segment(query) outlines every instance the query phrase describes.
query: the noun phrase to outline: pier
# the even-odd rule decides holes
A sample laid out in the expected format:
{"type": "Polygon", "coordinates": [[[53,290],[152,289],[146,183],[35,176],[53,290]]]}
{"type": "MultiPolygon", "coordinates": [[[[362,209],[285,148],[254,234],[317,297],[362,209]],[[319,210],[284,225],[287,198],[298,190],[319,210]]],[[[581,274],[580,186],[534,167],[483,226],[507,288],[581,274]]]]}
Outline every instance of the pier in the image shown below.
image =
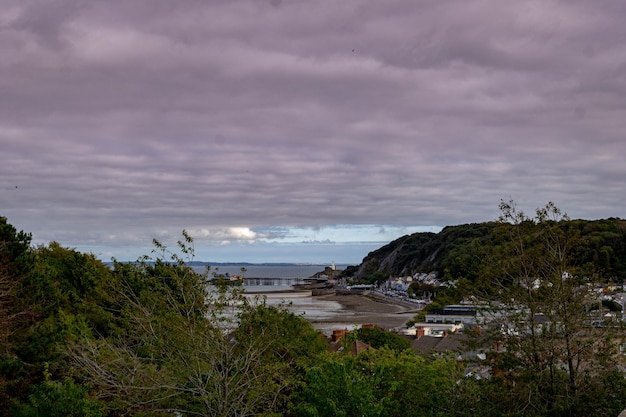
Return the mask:
{"type": "Polygon", "coordinates": [[[305,282],[302,278],[269,278],[265,277],[263,278],[247,277],[243,277],[243,285],[246,286],[290,286],[298,284],[301,284],[305,282]]]}

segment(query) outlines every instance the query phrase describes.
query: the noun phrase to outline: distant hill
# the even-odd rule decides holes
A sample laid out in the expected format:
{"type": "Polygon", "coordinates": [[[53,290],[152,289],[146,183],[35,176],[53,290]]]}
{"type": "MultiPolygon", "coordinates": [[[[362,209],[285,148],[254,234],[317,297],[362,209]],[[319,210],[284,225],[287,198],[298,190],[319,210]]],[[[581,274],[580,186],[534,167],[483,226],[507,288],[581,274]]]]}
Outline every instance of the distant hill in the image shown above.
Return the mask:
{"type": "MultiPolygon", "coordinates": [[[[217,267],[224,266],[240,266],[244,267],[249,266],[260,266],[283,267],[291,267],[314,266],[326,267],[327,265],[323,264],[313,263],[299,263],[277,262],[254,263],[250,262],[222,262],[200,261],[194,261],[196,260],[185,263],[189,266],[194,266],[198,267],[203,266],[217,267]]],[[[110,266],[115,263],[111,261],[105,261],[104,264],[110,266]]],[[[149,264],[152,262],[148,262],[149,264]]]]}
{"type": "MultiPolygon", "coordinates": [[[[480,272],[480,267],[485,255],[493,245],[502,244],[509,234],[501,232],[510,225],[493,222],[484,222],[445,227],[440,233],[416,233],[401,237],[370,253],[365,257],[360,265],[347,268],[344,272],[344,277],[363,278],[372,274],[385,274],[404,276],[422,272],[437,272],[440,277],[456,278],[463,277],[474,280],[480,272]]],[[[610,218],[601,220],[570,220],[561,222],[560,226],[580,237],[580,245],[573,260],[576,265],[589,265],[604,279],[613,279],[619,282],[626,277],[626,221],[618,218],[610,218]]]]}
{"type": "Polygon", "coordinates": [[[194,266],[230,266],[234,265],[239,266],[265,266],[280,267],[284,266],[286,267],[297,266],[295,267],[304,266],[318,266],[325,267],[325,264],[307,263],[300,263],[278,262],[265,262],[261,263],[241,262],[220,262],[198,261],[190,261],[187,265],[194,266]]]}

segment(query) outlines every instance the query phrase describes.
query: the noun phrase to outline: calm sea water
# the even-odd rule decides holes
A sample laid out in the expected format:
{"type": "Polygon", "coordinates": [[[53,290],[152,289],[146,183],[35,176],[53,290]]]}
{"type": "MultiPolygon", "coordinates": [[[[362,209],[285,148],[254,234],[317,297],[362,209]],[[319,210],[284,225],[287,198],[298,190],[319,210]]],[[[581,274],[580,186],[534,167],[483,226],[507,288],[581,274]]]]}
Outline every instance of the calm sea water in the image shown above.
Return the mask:
{"type": "MultiPolygon", "coordinates": [[[[302,280],[310,277],[319,272],[324,271],[325,265],[248,265],[234,264],[230,265],[221,265],[217,268],[211,268],[210,272],[216,272],[220,274],[240,275],[242,266],[246,268],[245,278],[281,278],[270,285],[245,285],[246,292],[255,293],[249,295],[250,298],[259,297],[263,298],[268,305],[282,305],[292,312],[314,322],[318,320],[332,320],[336,318],[344,317],[346,313],[341,304],[333,301],[312,297],[310,291],[296,292],[283,292],[292,289],[290,283],[294,279],[302,280]]],[[[346,323],[342,321],[338,323],[315,323],[314,328],[330,335],[333,329],[353,327],[351,323],[346,323]]],[[[205,267],[193,267],[199,272],[203,272],[205,267]]],[[[336,269],[344,269],[347,265],[336,265],[336,269]]]]}
{"type": "MultiPolygon", "coordinates": [[[[224,264],[211,267],[210,271],[221,274],[240,275],[242,266],[247,269],[244,275],[247,278],[295,278],[302,279],[310,277],[319,272],[324,271],[326,265],[295,265],[291,264],[285,265],[270,265],[224,264]]],[[[200,272],[204,272],[205,268],[199,266],[193,268],[200,272]]],[[[336,269],[344,269],[347,265],[336,265],[336,269]]]]}
{"type": "MultiPolygon", "coordinates": [[[[241,269],[243,266],[246,270],[243,274],[245,278],[244,283],[246,292],[269,292],[284,291],[292,288],[292,285],[302,283],[304,279],[312,276],[319,272],[323,272],[326,266],[324,265],[295,265],[291,264],[269,265],[261,265],[253,264],[249,265],[235,264],[225,264],[210,268],[210,273],[216,273],[220,275],[242,275],[241,269]]],[[[193,268],[199,272],[204,272],[205,266],[197,266],[193,268]]],[[[338,270],[344,269],[347,265],[335,265],[338,270]]]]}

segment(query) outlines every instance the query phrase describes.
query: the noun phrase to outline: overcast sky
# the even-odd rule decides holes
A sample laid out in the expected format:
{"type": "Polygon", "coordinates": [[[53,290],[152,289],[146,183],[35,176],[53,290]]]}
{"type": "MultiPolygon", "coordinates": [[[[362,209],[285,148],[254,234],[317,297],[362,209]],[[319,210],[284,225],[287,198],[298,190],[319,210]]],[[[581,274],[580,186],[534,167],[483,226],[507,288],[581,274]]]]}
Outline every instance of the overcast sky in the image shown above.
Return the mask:
{"type": "Polygon", "coordinates": [[[624,217],[626,198],[626,3],[622,0],[505,1],[331,0],[106,0],[0,0],[0,214],[19,229],[32,233],[35,244],[55,242],[108,259],[131,260],[148,252],[153,237],[170,245],[185,228],[195,239],[197,260],[215,261],[357,263],[372,250],[404,234],[452,225],[497,219],[499,201],[513,199],[528,212],[552,200],[573,218],[624,217]]]}

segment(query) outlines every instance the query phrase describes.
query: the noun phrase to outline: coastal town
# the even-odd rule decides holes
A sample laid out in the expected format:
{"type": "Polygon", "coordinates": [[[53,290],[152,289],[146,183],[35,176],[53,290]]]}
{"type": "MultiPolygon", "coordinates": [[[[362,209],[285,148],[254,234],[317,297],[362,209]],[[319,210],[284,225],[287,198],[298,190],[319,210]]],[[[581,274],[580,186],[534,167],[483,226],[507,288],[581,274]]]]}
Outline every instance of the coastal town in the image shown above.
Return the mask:
{"type": "MultiPolygon", "coordinates": [[[[615,417],[624,409],[626,394],[626,350],[624,326],[624,287],[610,281],[598,285],[569,273],[520,276],[507,287],[497,285],[497,275],[492,276],[491,297],[458,296],[463,282],[427,273],[350,276],[330,266],[306,279],[245,277],[234,273],[209,275],[209,268],[186,264],[178,257],[106,264],[92,256],[54,243],[39,247],[30,246],[30,236],[17,231],[0,217],[6,272],[0,275],[3,292],[5,332],[0,334],[5,351],[1,365],[4,384],[0,386],[5,409],[21,411],[4,415],[66,415],[37,412],[60,406],[63,411],[79,402],[85,410],[71,415],[96,417],[126,415],[274,415],[297,416],[364,415],[373,417],[510,416],[520,417],[583,416],[615,417]],[[306,314],[314,305],[320,314],[306,314]],[[557,406],[567,411],[553,414],[557,406]],[[603,413],[592,411],[605,406],[603,413]],[[216,394],[227,391],[228,398],[216,394]]],[[[190,250],[182,243],[181,253],[190,250]]]]}
{"type": "MultiPolygon", "coordinates": [[[[342,278],[334,279],[337,274],[332,265],[322,273],[317,274],[299,289],[310,288],[313,297],[337,300],[350,313],[345,320],[344,327],[336,324],[331,329],[315,322],[318,328],[324,329],[333,342],[338,341],[352,329],[375,327],[403,337],[410,341],[411,348],[416,354],[442,356],[451,355],[466,365],[466,376],[489,378],[493,371],[487,356],[506,350],[496,332],[507,337],[525,337],[531,334],[549,330],[553,324],[559,327],[560,323],[550,323],[551,318],[541,313],[536,313],[528,320],[522,322],[511,319],[510,306],[501,302],[475,299],[428,309],[432,304],[437,289],[454,286],[456,282],[444,282],[437,279],[436,273],[418,273],[406,276],[391,276],[379,284],[365,284],[351,283],[342,278]],[[425,284],[435,290],[420,297],[416,297],[410,286],[425,284]]],[[[598,307],[587,311],[581,322],[578,337],[596,337],[615,329],[619,333],[626,323],[626,293],[623,285],[609,284],[588,285],[584,290],[598,307]]],[[[626,373],[626,340],[619,336],[614,341],[620,369],[626,373]]],[[[538,290],[542,283],[534,282],[534,290],[538,290]]],[[[517,306],[516,314],[526,309],[522,306],[517,306]]],[[[562,279],[567,280],[572,278],[565,272],[562,279]]],[[[360,344],[360,349],[368,347],[360,344]]],[[[334,317],[333,322],[341,321],[334,317]]]]}

